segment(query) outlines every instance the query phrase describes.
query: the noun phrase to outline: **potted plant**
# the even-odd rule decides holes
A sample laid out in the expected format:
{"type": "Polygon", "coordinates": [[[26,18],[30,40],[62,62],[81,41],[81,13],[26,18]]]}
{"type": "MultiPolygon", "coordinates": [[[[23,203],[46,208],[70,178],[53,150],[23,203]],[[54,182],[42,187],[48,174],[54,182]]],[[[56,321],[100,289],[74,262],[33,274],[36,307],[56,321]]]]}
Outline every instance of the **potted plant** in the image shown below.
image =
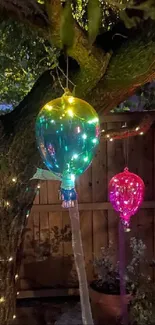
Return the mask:
{"type": "MultiPolygon", "coordinates": [[[[112,243],[110,242],[109,246],[105,248],[101,248],[101,257],[94,260],[94,264],[97,275],[97,279],[92,282],[90,286],[90,295],[93,314],[95,321],[96,325],[111,324],[115,324],[121,317],[121,301],[120,290],[119,267],[119,261],[113,264],[114,252],[112,243]]],[[[142,297],[145,295],[146,305],[151,306],[149,305],[153,303],[148,302],[148,298],[150,299],[153,294],[146,294],[145,292],[144,283],[147,288],[146,292],[147,292],[150,284],[150,289],[152,288],[151,283],[151,279],[139,272],[140,266],[143,263],[148,264],[148,262],[145,258],[146,247],[142,240],[137,240],[134,236],[130,240],[130,244],[131,258],[126,268],[125,278],[126,288],[126,296],[122,298],[124,298],[124,303],[130,306],[130,311],[129,315],[131,323],[141,325],[138,321],[140,321],[140,317],[138,315],[138,310],[140,310],[140,307],[144,302],[142,297]]]]}

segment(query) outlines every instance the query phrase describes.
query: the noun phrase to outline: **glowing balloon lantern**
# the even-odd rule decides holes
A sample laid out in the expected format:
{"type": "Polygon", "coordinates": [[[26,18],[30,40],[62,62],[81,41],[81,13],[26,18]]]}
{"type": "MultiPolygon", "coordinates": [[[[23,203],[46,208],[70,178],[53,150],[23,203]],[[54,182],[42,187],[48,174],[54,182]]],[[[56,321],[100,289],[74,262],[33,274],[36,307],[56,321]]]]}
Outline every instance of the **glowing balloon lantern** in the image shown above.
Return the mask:
{"type": "Polygon", "coordinates": [[[125,168],[123,172],[116,175],[112,178],[109,184],[109,197],[114,209],[118,212],[120,213],[120,217],[125,227],[127,228],[129,227],[130,217],[134,215],[137,211],[143,201],[144,196],[144,192],[145,186],[143,180],[137,175],[128,171],[128,168],[125,168]]]}
{"type": "Polygon", "coordinates": [[[99,119],[95,109],[86,102],[78,98],[73,97],[69,92],[65,92],[61,98],[58,98],[51,101],[43,107],[38,116],[36,122],[36,136],[38,147],[44,162],[48,169],[62,181],[60,194],[63,201],[63,207],[70,207],[74,206],[74,201],[76,201],[75,181],[76,177],[82,174],[88,167],[92,161],[96,148],[99,142],[99,136],[100,132],[99,125],[99,119]]]}

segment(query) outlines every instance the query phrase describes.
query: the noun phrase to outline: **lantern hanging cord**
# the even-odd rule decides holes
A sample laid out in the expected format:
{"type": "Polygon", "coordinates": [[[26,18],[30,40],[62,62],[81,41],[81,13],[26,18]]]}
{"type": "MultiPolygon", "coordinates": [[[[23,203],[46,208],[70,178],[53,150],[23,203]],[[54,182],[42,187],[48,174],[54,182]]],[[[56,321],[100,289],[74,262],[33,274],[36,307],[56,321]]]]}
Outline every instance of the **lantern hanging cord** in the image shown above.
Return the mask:
{"type": "Polygon", "coordinates": [[[68,90],[69,78],[69,63],[68,54],[67,56],[67,65],[66,78],[66,87],[68,90]]]}
{"type": "Polygon", "coordinates": [[[65,89],[62,84],[58,70],[57,66],[56,68],[56,72],[59,84],[60,84],[60,86],[63,90],[64,92],[65,90],[65,89]]]}
{"type": "MultiPolygon", "coordinates": [[[[129,158],[129,137],[128,137],[124,139],[123,148],[124,146],[124,156],[125,166],[128,166],[129,158]]],[[[126,121],[125,123],[125,127],[127,127],[126,121]]]]}

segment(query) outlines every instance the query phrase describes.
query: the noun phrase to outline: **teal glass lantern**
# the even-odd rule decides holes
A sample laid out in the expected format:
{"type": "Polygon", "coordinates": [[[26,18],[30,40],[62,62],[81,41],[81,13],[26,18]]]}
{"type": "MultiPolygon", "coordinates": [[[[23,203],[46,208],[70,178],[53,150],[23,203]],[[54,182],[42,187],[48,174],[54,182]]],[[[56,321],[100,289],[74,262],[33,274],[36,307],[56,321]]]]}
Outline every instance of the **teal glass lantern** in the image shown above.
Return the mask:
{"type": "Polygon", "coordinates": [[[99,142],[100,130],[99,123],[99,119],[97,114],[93,107],[83,100],[72,96],[69,92],[65,92],[63,96],[53,100],[46,104],[41,110],[36,120],[36,137],[39,150],[43,160],[46,166],[50,171],[61,179],[61,198],[63,201],[63,206],[69,207],[73,205],[76,198],[75,183],[75,179],[82,174],[88,168],[92,161],[97,146],[99,142]]]}

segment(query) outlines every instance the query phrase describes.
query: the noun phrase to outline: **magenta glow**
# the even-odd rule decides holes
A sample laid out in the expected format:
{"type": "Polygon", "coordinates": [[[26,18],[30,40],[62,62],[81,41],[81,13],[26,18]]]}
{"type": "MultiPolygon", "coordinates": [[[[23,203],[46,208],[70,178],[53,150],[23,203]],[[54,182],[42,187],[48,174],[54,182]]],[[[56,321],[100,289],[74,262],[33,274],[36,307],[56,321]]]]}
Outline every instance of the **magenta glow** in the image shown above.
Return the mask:
{"type": "Polygon", "coordinates": [[[128,171],[128,168],[125,168],[123,172],[116,175],[110,180],[109,187],[109,198],[112,205],[115,210],[115,211],[119,212],[121,218],[124,224],[124,225],[129,226],[130,218],[132,216],[136,213],[140,206],[143,201],[144,197],[145,186],[143,180],[137,175],[128,171]]]}

